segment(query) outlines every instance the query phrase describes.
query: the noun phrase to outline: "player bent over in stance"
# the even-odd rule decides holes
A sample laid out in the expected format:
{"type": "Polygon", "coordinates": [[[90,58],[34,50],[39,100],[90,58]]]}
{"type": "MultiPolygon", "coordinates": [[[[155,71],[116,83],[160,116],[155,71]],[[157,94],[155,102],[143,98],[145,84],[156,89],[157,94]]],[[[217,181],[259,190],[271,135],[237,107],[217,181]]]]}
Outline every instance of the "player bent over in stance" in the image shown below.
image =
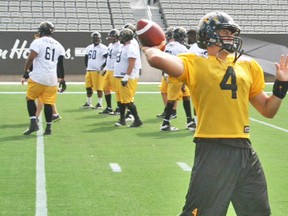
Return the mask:
{"type": "Polygon", "coordinates": [[[39,37],[32,42],[30,46],[30,53],[25,63],[24,70],[24,74],[21,80],[22,85],[29,77],[28,83],[27,94],[26,92],[27,107],[30,118],[30,126],[24,133],[24,135],[28,135],[35,131],[39,130],[36,117],[36,109],[35,99],[38,98],[44,103],[44,112],[46,120],[46,127],[44,135],[50,135],[52,132],[51,127],[52,123],[53,105],[55,104],[57,96],[57,73],[60,82],[59,84],[61,93],[66,90],[66,84],[64,78],[64,68],[63,61],[65,53],[64,47],[59,42],[52,38],[52,35],[54,31],[54,25],[50,22],[45,21],[40,23],[38,30],[39,37]],[[31,73],[28,71],[33,63],[33,68],[31,73]]]}
{"type": "Polygon", "coordinates": [[[118,53],[116,62],[114,66],[114,70],[115,84],[114,84],[117,102],[119,105],[120,114],[120,118],[119,122],[115,123],[115,126],[122,126],[126,125],[125,118],[125,112],[127,106],[134,118],[134,122],[129,127],[139,127],[143,124],[139,117],[136,106],[134,103],[134,98],[135,86],[137,86],[137,81],[138,69],[136,64],[137,58],[140,59],[140,50],[135,46],[131,42],[133,38],[134,34],[129,28],[125,28],[120,31],[119,40],[121,44],[123,44],[119,53],[118,53]]]}
{"type": "Polygon", "coordinates": [[[222,12],[212,12],[205,15],[200,21],[198,27],[198,43],[200,48],[207,49],[208,58],[191,54],[183,54],[175,56],[164,53],[157,47],[150,48],[142,47],[147,59],[150,65],[166,72],[172,77],[184,82],[190,90],[191,96],[198,118],[198,122],[193,141],[196,143],[195,156],[189,187],[186,197],[186,202],[180,216],[225,216],[231,200],[237,215],[256,215],[267,216],[271,214],[268,198],[266,179],[260,161],[249,140],[249,102],[253,105],[256,110],[265,117],[271,118],[275,116],[288,89],[288,55],[280,57],[280,63],[276,63],[276,78],[273,89],[273,94],[269,97],[264,91],[264,74],[260,65],[253,58],[241,57],[242,51],[242,40],[239,36],[240,29],[230,16],[222,12]]]}

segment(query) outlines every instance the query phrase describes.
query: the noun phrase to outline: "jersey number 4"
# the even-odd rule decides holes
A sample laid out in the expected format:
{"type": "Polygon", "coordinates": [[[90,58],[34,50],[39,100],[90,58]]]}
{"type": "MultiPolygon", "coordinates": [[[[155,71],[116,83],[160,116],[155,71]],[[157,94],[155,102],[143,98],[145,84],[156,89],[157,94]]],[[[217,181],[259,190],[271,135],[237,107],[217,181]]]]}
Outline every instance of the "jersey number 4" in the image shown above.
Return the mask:
{"type": "Polygon", "coordinates": [[[233,99],[237,99],[237,91],[236,76],[235,72],[233,68],[234,67],[229,66],[228,67],[224,76],[220,83],[220,88],[223,90],[231,90],[232,98],[233,99]],[[229,78],[232,78],[229,80],[232,80],[228,84],[229,78]]]}

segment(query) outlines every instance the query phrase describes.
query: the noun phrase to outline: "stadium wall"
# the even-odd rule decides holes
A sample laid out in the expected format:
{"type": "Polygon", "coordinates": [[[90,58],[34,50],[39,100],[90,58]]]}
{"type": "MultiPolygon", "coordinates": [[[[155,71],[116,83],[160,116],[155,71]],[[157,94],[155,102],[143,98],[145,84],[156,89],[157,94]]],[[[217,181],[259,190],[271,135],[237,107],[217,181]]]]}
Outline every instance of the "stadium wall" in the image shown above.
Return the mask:
{"type": "MultiPolygon", "coordinates": [[[[27,58],[29,51],[29,46],[33,39],[33,32],[24,32],[18,31],[12,32],[0,31],[1,38],[0,45],[0,78],[4,76],[22,76],[25,59],[27,58]]],[[[85,70],[84,62],[85,48],[91,43],[90,32],[55,32],[53,36],[57,40],[62,43],[66,50],[65,63],[66,76],[75,77],[80,76],[80,80],[78,80],[79,78],[74,78],[70,81],[82,81],[84,80],[85,70]]],[[[142,57],[143,69],[140,81],[159,82],[161,79],[161,73],[157,72],[156,69],[150,67],[143,55],[142,57]]],[[[260,39],[287,46],[287,42],[288,40],[287,35],[274,35],[271,34],[267,35],[245,35],[255,39],[260,39]]],[[[107,45],[108,43],[106,39],[107,32],[101,32],[102,36],[102,42],[107,45]]]]}

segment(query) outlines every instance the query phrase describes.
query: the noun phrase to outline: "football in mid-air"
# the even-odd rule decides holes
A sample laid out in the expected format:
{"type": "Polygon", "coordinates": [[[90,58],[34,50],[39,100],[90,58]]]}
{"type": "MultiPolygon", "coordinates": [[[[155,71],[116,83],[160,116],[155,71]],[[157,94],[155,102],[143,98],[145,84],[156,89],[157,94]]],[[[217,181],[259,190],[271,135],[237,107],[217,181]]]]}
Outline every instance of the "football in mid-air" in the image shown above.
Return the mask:
{"type": "MultiPolygon", "coordinates": [[[[151,20],[143,19],[139,19],[136,26],[136,34],[139,40],[143,47],[144,46],[151,47],[155,46],[159,46],[163,41],[166,41],[165,33],[159,25],[151,20]]],[[[164,50],[165,46],[160,49],[163,50],[164,50]]]]}

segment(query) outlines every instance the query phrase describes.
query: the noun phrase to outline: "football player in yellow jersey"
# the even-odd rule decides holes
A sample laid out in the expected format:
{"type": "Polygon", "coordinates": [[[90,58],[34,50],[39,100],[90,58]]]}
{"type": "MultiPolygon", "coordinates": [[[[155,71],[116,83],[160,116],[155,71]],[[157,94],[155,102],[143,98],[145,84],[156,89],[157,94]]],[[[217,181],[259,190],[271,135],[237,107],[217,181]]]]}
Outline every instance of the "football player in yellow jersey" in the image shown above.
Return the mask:
{"type": "Polygon", "coordinates": [[[273,94],[269,97],[264,91],[264,74],[260,65],[253,59],[246,57],[242,57],[242,40],[239,36],[240,28],[229,15],[223,12],[212,12],[207,14],[199,21],[197,34],[199,47],[207,50],[208,58],[189,53],[175,56],[164,53],[159,49],[162,45],[150,48],[146,47],[142,48],[150,65],[166,72],[172,77],[184,82],[190,90],[191,96],[198,118],[198,124],[194,135],[195,149],[195,155],[189,187],[186,197],[186,201],[180,216],[196,215],[203,216],[225,216],[230,202],[232,202],[237,215],[256,215],[267,216],[271,214],[267,190],[267,185],[263,169],[260,161],[250,142],[249,129],[249,103],[264,117],[271,118],[275,116],[288,89],[288,55],[280,57],[280,62],[276,64],[276,78],[273,88],[273,94]]]}

